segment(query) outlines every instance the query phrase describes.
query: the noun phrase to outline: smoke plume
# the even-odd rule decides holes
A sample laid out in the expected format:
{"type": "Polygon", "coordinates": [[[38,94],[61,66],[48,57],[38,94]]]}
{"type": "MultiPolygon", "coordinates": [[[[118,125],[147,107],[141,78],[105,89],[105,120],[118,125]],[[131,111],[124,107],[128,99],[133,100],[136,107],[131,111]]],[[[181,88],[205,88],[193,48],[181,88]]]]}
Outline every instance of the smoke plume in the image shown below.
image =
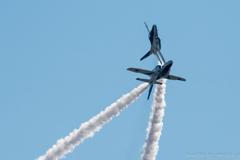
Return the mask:
{"type": "Polygon", "coordinates": [[[163,85],[156,85],[154,96],[154,103],[152,107],[152,113],[150,117],[149,125],[147,129],[147,138],[143,147],[143,152],[141,156],[142,158],[142,160],[155,160],[158,151],[159,145],[158,147],[158,142],[160,138],[161,132],[163,126],[162,119],[164,115],[164,108],[166,105],[164,98],[165,90],[166,84],[165,86],[166,80],[162,80],[163,85]]]}
{"type": "Polygon", "coordinates": [[[63,139],[59,139],[55,145],[47,151],[45,155],[39,157],[37,160],[57,160],[64,157],[64,155],[70,152],[81,142],[85,139],[89,137],[93,137],[94,133],[97,131],[99,131],[104,124],[109,122],[114,116],[118,116],[121,111],[133,102],[149,87],[148,83],[143,83],[145,84],[142,84],[138,87],[134,89],[129,93],[125,95],[124,95],[114,103],[105,109],[105,111],[100,112],[98,115],[89,120],[89,121],[82,124],[81,125],[79,129],[76,129],[63,139]]]}

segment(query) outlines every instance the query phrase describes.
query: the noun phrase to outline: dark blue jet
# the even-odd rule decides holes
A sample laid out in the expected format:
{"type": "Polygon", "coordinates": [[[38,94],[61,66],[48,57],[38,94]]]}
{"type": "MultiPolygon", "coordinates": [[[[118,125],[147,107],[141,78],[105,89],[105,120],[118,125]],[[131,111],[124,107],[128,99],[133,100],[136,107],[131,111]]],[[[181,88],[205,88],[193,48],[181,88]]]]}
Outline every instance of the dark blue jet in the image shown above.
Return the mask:
{"type": "Polygon", "coordinates": [[[161,47],[161,41],[159,37],[158,38],[157,27],[156,25],[153,25],[152,30],[150,31],[146,23],[144,22],[149,33],[149,38],[151,45],[150,51],[146,54],[139,60],[142,60],[149,56],[153,54],[155,54],[162,65],[162,62],[163,61],[164,63],[166,63],[160,51],[161,47]],[[159,52],[160,55],[162,59],[163,60],[161,61],[160,59],[157,52],[159,52]]]}
{"type": "Polygon", "coordinates": [[[186,81],[186,79],[172,75],[169,74],[170,72],[171,67],[173,63],[174,62],[170,60],[162,66],[161,65],[157,65],[152,71],[136,68],[128,68],[127,70],[138,73],[141,73],[150,76],[150,79],[145,79],[137,78],[137,80],[145,82],[148,82],[150,86],[148,96],[147,100],[148,99],[149,99],[152,89],[154,84],[158,84],[161,85],[162,83],[157,80],[163,79],[178,80],[182,81],[186,81]]]}

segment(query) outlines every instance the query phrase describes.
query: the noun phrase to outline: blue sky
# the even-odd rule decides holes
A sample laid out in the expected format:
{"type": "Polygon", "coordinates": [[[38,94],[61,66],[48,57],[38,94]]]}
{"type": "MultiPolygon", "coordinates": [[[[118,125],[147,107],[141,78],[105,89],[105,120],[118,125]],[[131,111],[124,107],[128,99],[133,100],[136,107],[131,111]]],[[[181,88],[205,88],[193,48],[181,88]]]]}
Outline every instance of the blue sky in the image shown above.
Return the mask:
{"type": "MultiPolygon", "coordinates": [[[[229,152],[240,153],[239,106],[240,73],[239,54],[240,34],[239,7],[240,1],[207,0],[195,1],[186,0],[182,1],[100,1],[44,1],[0,1],[0,102],[0,128],[1,136],[0,141],[1,159],[34,159],[44,154],[59,139],[66,136],[82,123],[87,121],[125,94],[141,84],[136,78],[147,78],[146,76],[132,73],[126,70],[129,66],[152,70],[157,64],[157,58],[152,56],[140,62],[140,58],[149,51],[150,47],[147,31],[144,22],[151,26],[156,23],[162,44],[162,52],[166,60],[173,60],[171,74],[186,78],[187,82],[167,81],[165,115],[163,119],[164,124],[159,144],[157,159],[185,159],[185,153],[211,152],[215,154],[229,152]]],[[[107,124],[92,138],[87,139],[71,153],[66,155],[66,159],[83,159],[88,160],[103,159],[108,160],[141,159],[140,154],[144,142],[153,100],[153,96],[147,101],[146,91],[140,98],[107,124]]],[[[207,159],[206,155],[200,159],[207,159]]]]}

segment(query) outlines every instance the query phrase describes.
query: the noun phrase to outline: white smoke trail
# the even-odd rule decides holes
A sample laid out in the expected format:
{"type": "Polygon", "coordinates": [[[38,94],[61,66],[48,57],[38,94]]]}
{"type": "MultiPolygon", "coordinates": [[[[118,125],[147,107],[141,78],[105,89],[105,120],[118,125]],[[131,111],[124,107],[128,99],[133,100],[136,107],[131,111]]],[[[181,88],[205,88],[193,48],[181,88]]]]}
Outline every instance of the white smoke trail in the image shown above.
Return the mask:
{"type": "Polygon", "coordinates": [[[66,154],[72,151],[75,147],[76,146],[85,139],[89,137],[93,137],[93,136],[95,132],[100,130],[102,126],[103,125],[111,120],[114,116],[118,116],[120,112],[121,111],[133,102],[149,87],[148,83],[144,83],[139,86],[139,87],[134,89],[129,93],[123,96],[110,106],[105,109],[106,110],[99,113],[99,114],[91,119],[87,122],[81,124],[80,128],[75,130],[63,139],[63,138],[58,140],[56,145],[53,145],[53,147],[47,151],[45,155],[39,157],[38,160],[57,160],[63,158],[65,154],[66,154]]]}
{"type": "Polygon", "coordinates": [[[160,138],[161,132],[163,126],[162,119],[164,115],[164,107],[166,106],[164,94],[165,94],[166,80],[162,80],[163,85],[156,85],[154,96],[154,103],[152,107],[152,113],[150,117],[149,125],[147,129],[148,135],[147,133],[147,138],[143,147],[143,152],[141,156],[142,158],[142,160],[155,160],[158,151],[159,145],[158,147],[158,142],[160,138]]]}

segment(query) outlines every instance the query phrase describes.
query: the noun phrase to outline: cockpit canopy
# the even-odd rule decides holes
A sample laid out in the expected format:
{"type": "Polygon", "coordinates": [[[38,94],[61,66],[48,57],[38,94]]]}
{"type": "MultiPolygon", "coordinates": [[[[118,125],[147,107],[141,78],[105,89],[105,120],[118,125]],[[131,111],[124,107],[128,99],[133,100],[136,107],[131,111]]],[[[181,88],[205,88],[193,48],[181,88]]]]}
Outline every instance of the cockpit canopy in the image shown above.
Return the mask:
{"type": "Polygon", "coordinates": [[[162,66],[158,65],[151,71],[156,71],[162,68],[162,66]]]}

